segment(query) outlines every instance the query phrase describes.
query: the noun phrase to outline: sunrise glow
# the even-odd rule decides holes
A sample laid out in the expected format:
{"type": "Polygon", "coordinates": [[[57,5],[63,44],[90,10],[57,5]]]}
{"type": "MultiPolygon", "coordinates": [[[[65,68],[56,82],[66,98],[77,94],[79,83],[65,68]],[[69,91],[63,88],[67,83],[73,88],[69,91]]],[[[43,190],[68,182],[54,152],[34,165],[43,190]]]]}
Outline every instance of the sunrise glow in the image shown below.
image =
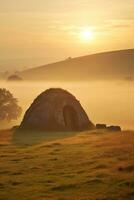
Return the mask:
{"type": "Polygon", "coordinates": [[[80,33],[80,39],[83,41],[87,42],[92,40],[94,35],[93,31],[89,29],[83,29],[80,33]]]}

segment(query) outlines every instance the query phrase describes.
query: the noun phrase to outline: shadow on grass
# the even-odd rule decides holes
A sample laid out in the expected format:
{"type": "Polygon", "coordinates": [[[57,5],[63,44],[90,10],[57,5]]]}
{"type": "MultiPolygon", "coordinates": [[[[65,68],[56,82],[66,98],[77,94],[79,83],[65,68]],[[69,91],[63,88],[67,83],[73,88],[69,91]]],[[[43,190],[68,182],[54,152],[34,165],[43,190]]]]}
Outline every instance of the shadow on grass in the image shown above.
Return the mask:
{"type": "Polygon", "coordinates": [[[77,134],[77,132],[38,132],[30,131],[24,132],[14,131],[12,138],[12,144],[19,146],[19,145],[24,146],[29,146],[38,144],[42,142],[46,142],[53,141],[60,139],[62,139],[73,136],[77,134]]]}

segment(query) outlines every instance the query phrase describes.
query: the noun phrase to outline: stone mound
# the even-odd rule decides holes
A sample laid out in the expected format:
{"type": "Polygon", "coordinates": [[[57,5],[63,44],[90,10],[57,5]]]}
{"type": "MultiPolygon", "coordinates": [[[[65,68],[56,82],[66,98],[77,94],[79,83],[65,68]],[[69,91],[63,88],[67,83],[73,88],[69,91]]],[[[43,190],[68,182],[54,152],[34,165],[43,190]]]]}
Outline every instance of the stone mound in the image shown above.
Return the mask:
{"type": "Polygon", "coordinates": [[[27,130],[42,131],[55,131],[53,132],[62,131],[78,131],[91,130],[95,128],[94,124],[89,120],[87,115],[80,103],[74,96],[67,91],[59,88],[51,88],[40,94],[34,101],[30,107],[26,112],[23,120],[19,128],[19,130],[25,131],[27,130]]]}

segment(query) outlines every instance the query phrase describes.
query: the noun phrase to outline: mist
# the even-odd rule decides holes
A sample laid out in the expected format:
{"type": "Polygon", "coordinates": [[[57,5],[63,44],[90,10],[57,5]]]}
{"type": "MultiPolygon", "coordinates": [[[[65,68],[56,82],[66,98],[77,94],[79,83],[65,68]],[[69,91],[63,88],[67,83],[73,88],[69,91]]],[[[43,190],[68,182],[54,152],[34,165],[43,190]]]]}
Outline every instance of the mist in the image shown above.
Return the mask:
{"type": "Polygon", "coordinates": [[[0,129],[11,127],[15,125],[19,125],[23,117],[25,112],[34,100],[39,94],[47,89],[52,88],[57,88],[57,87],[65,89],[72,93],[80,102],[87,113],[89,118],[95,123],[105,123],[111,125],[120,125],[124,129],[130,130],[134,129],[134,111],[133,107],[134,97],[134,81],[102,81],[80,82],[23,82],[17,83],[19,82],[4,82],[0,81],[0,87],[8,89],[18,100],[19,104],[23,108],[23,113],[20,119],[9,124],[0,124],[0,129]]]}

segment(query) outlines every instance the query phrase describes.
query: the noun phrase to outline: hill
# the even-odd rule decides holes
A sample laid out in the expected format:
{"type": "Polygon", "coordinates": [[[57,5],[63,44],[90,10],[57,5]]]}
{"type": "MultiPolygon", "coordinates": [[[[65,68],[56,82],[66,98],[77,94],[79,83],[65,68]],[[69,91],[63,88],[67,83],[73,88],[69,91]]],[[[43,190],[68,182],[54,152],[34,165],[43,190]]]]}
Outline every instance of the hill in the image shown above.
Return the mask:
{"type": "Polygon", "coordinates": [[[57,81],[74,81],[85,80],[83,81],[90,80],[97,80],[104,79],[108,80],[113,79],[120,79],[133,80],[134,72],[134,49],[127,49],[129,50],[124,50],[108,52],[101,53],[90,55],[74,58],[70,58],[66,60],[34,68],[27,70],[21,72],[20,75],[24,80],[37,80],[52,81],[50,80],[57,81]]]}
{"type": "MultiPolygon", "coordinates": [[[[0,173],[1,177],[0,182],[0,199],[5,200],[15,200],[38,200],[36,199],[45,200],[89,200],[105,200],[125,200],[127,199],[132,200],[134,192],[134,178],[133,174],[134,170],[134,151],[133,147],[134,143],[134,132],[127,132],[127,131],[116,133],[98,132],[86,132],[69,135],[69,137],[60,137],[55,134],[49,138],[49,136],[41,140],[41,137],[39,143],[34,145],[27,144],[27,139],[22,146],[18,146],[11,142],[12,140],[12,136],[10,131],[0,131],[0,173]]],[[[34,135],[31,135],[30,141],[35,140],[34,135]]]]}

